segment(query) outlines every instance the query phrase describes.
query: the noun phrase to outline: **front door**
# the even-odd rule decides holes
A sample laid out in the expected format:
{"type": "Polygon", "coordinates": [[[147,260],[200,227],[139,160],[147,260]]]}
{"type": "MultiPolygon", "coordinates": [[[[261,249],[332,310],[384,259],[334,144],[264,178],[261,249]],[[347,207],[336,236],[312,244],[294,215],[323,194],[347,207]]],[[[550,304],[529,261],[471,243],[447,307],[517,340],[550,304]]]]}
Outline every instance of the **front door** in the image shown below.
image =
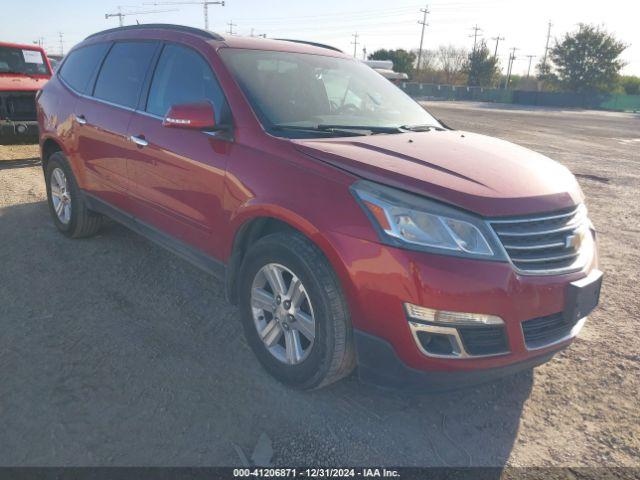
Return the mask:
{"type": "Polygon", "coordinates": [[[131,192],[134,214],[139,220],[213,257],[221,258],[219,229],[222,222],[224,183],[227,163],[234,144],[216,133],[187,129],[163,127],[163,118],[172,105],[209,100],[214,106],[218,123],[224,121],[225,99],[211,68],[203,56],[192,48],[175,44],[166,44],[161,52],[150,87],[147,100],[139,111],[135,112],[129,127],[129,135],[139,140],[139,144],[129,156],[129,171],[131,178],[131,192]]]}

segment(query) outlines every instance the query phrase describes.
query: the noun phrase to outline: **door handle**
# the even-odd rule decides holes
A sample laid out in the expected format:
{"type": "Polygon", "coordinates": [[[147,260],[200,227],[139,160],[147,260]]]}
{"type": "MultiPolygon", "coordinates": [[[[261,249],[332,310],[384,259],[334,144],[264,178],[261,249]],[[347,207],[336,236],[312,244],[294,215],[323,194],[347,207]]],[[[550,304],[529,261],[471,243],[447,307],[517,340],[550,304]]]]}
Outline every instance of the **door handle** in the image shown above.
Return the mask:
{"type": "Polygon", "coordinates": [[[143,137],[145,136],[130,136],[130,140],[138,146],[143,147],[147,146],[148,145],[148,141],[143,137]]]}
{"type": "Polygon", "coordinates": [[[87,121],[84,115],[80,115],[76,114],[75,117],[76,122],[81,125],[83,125],[87,124],[87,121]]]}

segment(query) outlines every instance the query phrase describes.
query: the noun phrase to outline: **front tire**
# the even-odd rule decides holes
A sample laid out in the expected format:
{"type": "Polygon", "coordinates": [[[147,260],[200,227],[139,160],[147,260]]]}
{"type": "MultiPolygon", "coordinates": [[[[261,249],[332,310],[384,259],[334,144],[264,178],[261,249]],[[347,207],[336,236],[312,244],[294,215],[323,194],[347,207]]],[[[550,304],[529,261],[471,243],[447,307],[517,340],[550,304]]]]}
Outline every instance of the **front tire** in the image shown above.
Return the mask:
{"type": "Polygon", "coordinates": [[[61,152],[56,152],[49,157],[45,172],[45,178],[49,209],[55,225],[65,235],[72,238],[81,238],[95,235],[99,230],[103,220],[101,215],[88,209],[85,199],[78,185],[65,155],[61,152]]]}
{"type": "Polygon", "coordinates": [[[247,341],[265,369],[283,383],[301,389],[312,389],[328,385],[348,375],[355,367],[355,354],[352,337],[352,329],[348,309],[337,278],[327,260],[315,245],[298,233],[275,233],[258,240],[249,250],[241,266],[239,288],[242,321],[247,341]]]}

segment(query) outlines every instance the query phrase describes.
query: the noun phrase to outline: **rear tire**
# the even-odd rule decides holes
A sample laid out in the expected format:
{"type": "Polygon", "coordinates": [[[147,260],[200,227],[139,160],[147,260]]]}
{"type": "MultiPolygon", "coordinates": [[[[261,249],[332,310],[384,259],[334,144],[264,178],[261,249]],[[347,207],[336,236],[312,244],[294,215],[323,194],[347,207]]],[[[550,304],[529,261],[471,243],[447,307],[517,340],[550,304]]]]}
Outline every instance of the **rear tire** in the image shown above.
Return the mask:
{"type": "Polygon", "coordinates": [[[242,321],[247,341],[265,369],[281,382],[299,389],[311,389],[323,387],[348,375],[355,368],[355,353],[351,323],[347,305],[337,278],[328,262],[319,249],[299,233],[275,233],[258,240],[247,253],[240,269],[239,294],[242,321]],[[274,269],[281,271],[279,277],[283,282],[281,288],[271,288],[274,269]],[[288,347],[291,343],[298,345],[299,355],[289,353],[288,347]],[[289,340],[297,333],[298,343],[289,340]],[[313,329],[304,326],[312,324],[307,320],[313,320],[313,329]],[[287,293],[278,295],[276,290],[287,293]]]}
{"type": "Polygon", "coordinates": [[[81,238],[93,236],[99,231],[103,221],[103,216],[88,209],[87,204],[74,176],[66,156],[61,152],[56,152],[50,156],[46,167],[45,178],[49,209],[55,225],[62,233],[71,238],[81,238]]]}

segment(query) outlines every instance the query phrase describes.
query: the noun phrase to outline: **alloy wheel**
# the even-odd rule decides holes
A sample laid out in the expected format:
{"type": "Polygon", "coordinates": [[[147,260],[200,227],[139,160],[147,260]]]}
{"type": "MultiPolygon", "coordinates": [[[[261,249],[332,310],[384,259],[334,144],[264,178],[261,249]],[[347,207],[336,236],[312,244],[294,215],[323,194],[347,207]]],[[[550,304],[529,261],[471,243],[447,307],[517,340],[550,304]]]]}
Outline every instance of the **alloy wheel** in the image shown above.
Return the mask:
{"type": "Polygon", "coordinates": [[[281,264],[269,263],[259,270],[253,280],[251,291],[251,306],[254,323],[259,336],[267,349],[277,360],[289,365],[296,365],[305,360],[311,351],[314,343],[316,333],[314,312],[308,293],[300,279],[289,269],[281,264]]]}
{"type": "Polygon", "coordinates": [[[50,181],[52,201],[54,210],[59,221],[65,225],[69,223],[71,219],[71,195],[69,189],[69,183],[63,170],[59,168],[55,168],[52,173],[50,181]]]}

